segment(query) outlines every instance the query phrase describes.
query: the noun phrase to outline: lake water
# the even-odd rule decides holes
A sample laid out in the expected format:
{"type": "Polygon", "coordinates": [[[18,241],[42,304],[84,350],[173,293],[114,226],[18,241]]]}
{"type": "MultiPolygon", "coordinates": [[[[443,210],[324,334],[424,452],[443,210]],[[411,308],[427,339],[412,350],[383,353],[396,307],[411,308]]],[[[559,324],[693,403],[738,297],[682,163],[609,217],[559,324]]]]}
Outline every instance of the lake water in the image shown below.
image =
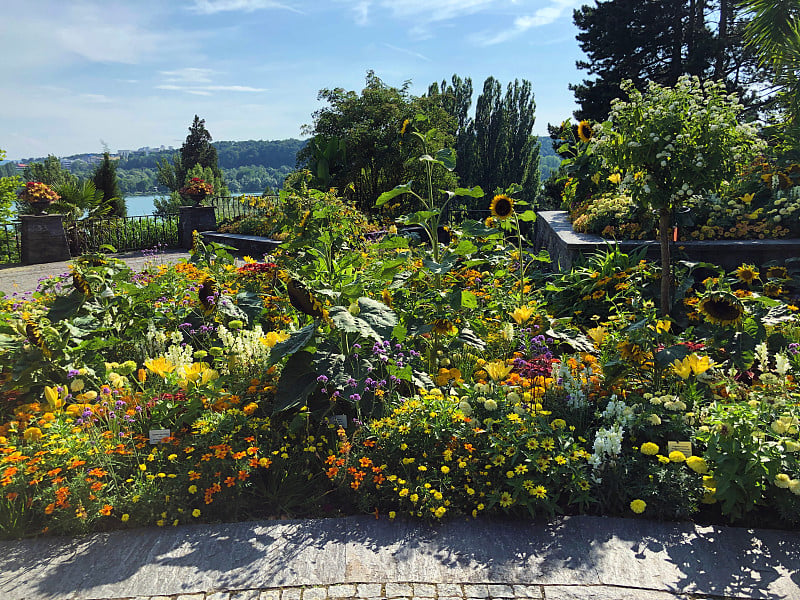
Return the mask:
{"type": "Polygon", "coordinates": [[[125,200],[127,208],[127,216],[144,216],[153,214],[155,209],[154,204],[154,198],[164,198],[167,195],[162,194],[158,195],[127,196],[125,200]]]}
{"type": "MultiPolygon", "coordinates": [[[[127,216],[144,216],[151,215],[155,212],[154,199],[169,196],[166,194],[158,194],[154,195],[126,196],[127,216]]],[[[259,195],[262,193],[260,192],[245,192],[245,194],[252,194],[259,195]]]]}

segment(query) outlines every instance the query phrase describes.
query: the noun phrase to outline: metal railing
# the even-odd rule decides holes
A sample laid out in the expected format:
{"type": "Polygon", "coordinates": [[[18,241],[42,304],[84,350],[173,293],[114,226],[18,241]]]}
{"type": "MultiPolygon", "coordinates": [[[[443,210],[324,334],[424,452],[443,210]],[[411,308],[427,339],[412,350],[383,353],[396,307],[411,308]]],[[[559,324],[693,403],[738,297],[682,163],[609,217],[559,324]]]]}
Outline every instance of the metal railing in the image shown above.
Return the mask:
{"type": "Polygon", "coordinates": [[[166,216],[141,216],[110,218],[93,220],[82,220],[65,226],[71,254],[75,256],[89,252],[97,252],[102,245],[111,245],[120,252],[147,249],[157,247],[175,248],[180,245],[178,230],[178,215],[168,215],[166,216]]]}
{"type": "Polygon", "coordinates": [[[258,196],[245,195],[237,197],[214,197],[210,203],[215,209],[216,218],[218,223],[228,222],[249,216],[266,214],[270,211],[268,207],[277,201],[277,196],[258,197],[258,196]],[[252,202],[243,201],[244,198],[251,198],[252,202]]]}
{"type": "Polygon", "coordinates": [[[19,263],[21,260],[21,246],[20,221],[13,221],[9,223],[0,224],[0,264],[19,263]]]}

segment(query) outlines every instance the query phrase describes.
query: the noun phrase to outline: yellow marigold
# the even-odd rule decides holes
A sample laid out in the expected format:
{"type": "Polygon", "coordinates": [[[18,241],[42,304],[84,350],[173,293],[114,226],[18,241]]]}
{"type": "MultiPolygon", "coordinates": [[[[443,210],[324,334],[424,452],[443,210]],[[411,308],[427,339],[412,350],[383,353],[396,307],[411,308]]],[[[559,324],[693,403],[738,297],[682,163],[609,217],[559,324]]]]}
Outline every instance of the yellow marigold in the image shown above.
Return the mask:
{"type": "Polygon", "coordinates": [[[641,445],[640,451],[644,454],[650,456],[656,455],[659,451],[659,446],[652,442],[647,442],[641,445]]]}
{"type": "Polygon", "coordinates": [[[669,462],[680,463],[686,461],[686,456],[680,451],[676,450],[669,453],[669,462]]]}
{"type": "Polygon", "coordinates": [[[689,468],[695,472],[699,474],[706,474],[708,471],[708,467],[706,461],[701,457],[695,456],[691,456],[686,459],[686,463],[689,468]]]}
{"type": "Polygon", "coordinates": [[[630,503],[630,507],[633,512],[637,514],[640,514],[644,512],[646,508],[646,502],[640,499],[635,499],[630,503]]]}

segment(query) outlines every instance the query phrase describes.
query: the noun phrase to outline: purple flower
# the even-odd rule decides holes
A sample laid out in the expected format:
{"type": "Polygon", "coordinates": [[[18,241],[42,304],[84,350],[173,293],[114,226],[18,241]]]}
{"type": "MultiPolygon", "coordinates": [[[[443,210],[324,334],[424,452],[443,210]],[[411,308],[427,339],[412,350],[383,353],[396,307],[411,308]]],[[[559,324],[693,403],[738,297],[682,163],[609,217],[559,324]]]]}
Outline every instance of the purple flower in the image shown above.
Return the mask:
{"type": "Polygon", "coordinates": [[[317,382],[324,384],[328,382],[329,380],[329,378],[328,377],[324,375],[321,375],[317,377],[317,382]]]}

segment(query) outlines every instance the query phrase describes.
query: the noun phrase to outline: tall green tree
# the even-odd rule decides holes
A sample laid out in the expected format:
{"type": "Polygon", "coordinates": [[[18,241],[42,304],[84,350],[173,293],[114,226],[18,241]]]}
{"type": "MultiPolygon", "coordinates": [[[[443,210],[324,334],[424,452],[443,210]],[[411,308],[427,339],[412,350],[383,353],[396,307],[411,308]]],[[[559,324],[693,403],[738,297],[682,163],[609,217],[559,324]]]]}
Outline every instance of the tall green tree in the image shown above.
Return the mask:
{"type": "MultiPolygon", "coordinates": [[[[17,199],[16,191],[22,182],[19,176],[15,176],[0,177],[0,224],[8,223],[14,214],[13,207],[17,199]]],[[[5,151],[0,148],[0,161],[5,157],[5,151]]]]}
{"type": "MultiPolygon", "coordinates": [[[[445,146],[452,147],[454,126],[452,117],[435,102],[426,97],[419,98],[408,94],[408,81],[400,88],[387,85],[372,71],[368,71],[365,86],[360,93],[339,88],[321,90],[317,97],[328,104],[313,114],[313,124],[304,127],[304,133],[312,136],[312,140],[298,154],[298,166],[307,167],[320,164],[314,150],[325,149],[335,140],[337,159],[328,163],[327,185],[335,187],[358,208],[365,212],[375,212],[374,203],[380,195],[402,183],[414,181],[417,186],[425,180],[423,165],[416,158],[410,144],[404,142],[404,132],[415,123],[415,114],[422,113],[429,117],[426,126],[437,129],[433,151],[445,146]]],[[[455,174],[447,172],[437,174],[436,189],[450,189],[455,182],[455,174]]],[[[407,208],[396,207],[401,212],[407,212],[407,208]]]]}
{"type": "Polygon", "coordinates": [[[468,117],[472,93],[472,81],[453,75],[452,83],[432,84],[427,93],[455,118],[457,126],[454,135],[456,139],[457,161],[456,171],[464,185],[479,185],[488,194],[498,189],[506,190],[513,182],[522,185],[522,198],[532,203],[538,194],[539,184],[539,146],[537,136],[532,135],[535,122],[535,103],[530,81],[518,80],[508,84],[504,93],[501,83],[492,77],[485,79],[482,93],[477,98],[474,118],[468,117]]]}
{"type": "Polygon", "coordinates": [[[158,161],[158,182],[174,192],[184,186],[187,181],[191,169],[197,165],[203,168],[210,168],[216,181],[222,182],[219,186],[215,185],[215,195],[229,195],[224,179],[218,165],[218,157],[216,148],[211,144],[212,136],[205,127],[205,120],[195,115],[186,139],[182,146],[179,154],[174,155],[172,164],[166,159],[158,161]]]}
{"type": "Polygon", "coordinates": [[[126,216],[127,212],[124,198],[120,190],[116,169],[117,165],[115,161],[112,161],[108,152],[104,152],[103,160],[98,166],[93,174],[92,181],[96,190],[102,192],[103,198],[103,202],[110,205],[110,216],[122,217],[126,216]]]}
{"type": "Polygon", "coordinates": [[[34,181],[44,183],[50,186],[56,186],[69,181],[77,181],[77,178],[67,170],[62,168],[60,161],[55,155],[48,155],[42,163],[31,163],[24,171],[23,178],[25,182],[29,182],[34,181]]]}
{"type": "Polygon", "coordinates": [[[702,81],[712,79],[725,81],[729,90],[744,93],[750,85],[762,80],[751,52],[745,49],[742,37],[743,13],[735,0],[596,0],[594,5],[585,5],[573,12],[573,20],[580,32],[576,38],[589,59],[577,61],[577,66],[595,77],[570,86],[580,107],[575,116],[580,119],[603,121],[607,117],[611,101],[620,95],[620,83],[628,78],[640,89],[648,79],[667,86],[674,85],[682,74],[698,76],[702,81]]]}

